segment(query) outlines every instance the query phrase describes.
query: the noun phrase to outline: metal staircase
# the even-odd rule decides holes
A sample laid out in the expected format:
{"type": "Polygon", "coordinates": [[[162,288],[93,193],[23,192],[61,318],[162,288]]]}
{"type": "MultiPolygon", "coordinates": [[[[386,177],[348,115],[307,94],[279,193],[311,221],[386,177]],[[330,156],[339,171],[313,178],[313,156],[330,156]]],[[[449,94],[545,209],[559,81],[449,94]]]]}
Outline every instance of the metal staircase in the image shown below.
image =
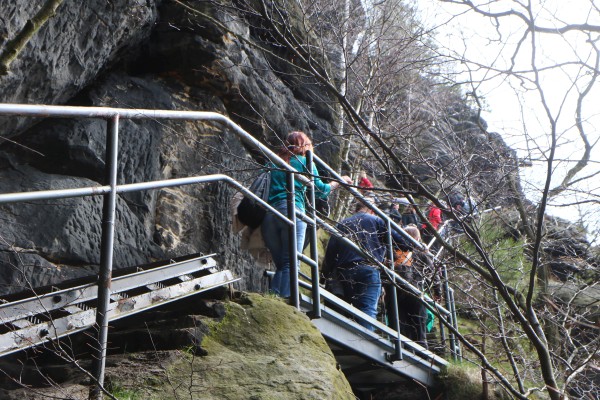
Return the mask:
{"type": "MultiPolygon", "coordinates": [[[[372,319],[368,316],[327,291],[321,290],[320,295],[323,300],[320,304],[321,318],[311,320],[324,336],[333,352],[340,367],[353,387],[358,390],[367,390],[380,386],[394,384],[409,381],[416,381],[426,386],[433,386],[435,377],[448,362],[435,354],[409,339],[402,336],[402,345],[401,358],[395,357],[397,332],[385,325],[372,319]],[[376,332],[369,331],[353,319],[357,316],[370,322],[376,328],[376,332]]],[[[310,315],[314,308],[313,300],[309,296],[301,295],[301,309],[310,315]]],[[[302,286],[308,288],[308,284],[301,281],[302,286]]]]}
{"type": "MultiPolygon", "coordinates": [[[[237,281],[229,271],[219,271],[213,258],[208,256],[171,263],[113,278],[112,271],[116,199],[118,194],[178,186],[212,183],[226,184],[252,198],[289,225],[291,237],[295,237],[296,219],[301,219],[309,224],[308,234],[311,243],[310,258],[297,251],[295,240],[290,240],[290,253],[298,257],[290,257],[291,291],[290,304],[308,313],[330,345],[343,371],[355,387],[367,389],[373,386],[411,380],[430,386],[446,361],[406,338],[397,331],[375,321],[360,311],[320,288],[316,230],[318,225],[337,237],[342,234],[319,217],[313,209],[305,214],[293,210],[294,178],[308,185],[309,204],[315,204],[311,178],[298,173],[291,166],[232,121],[220,114],[208,112],[30,105],[0,104],[0,115],[39,117],[100,118],[107,121],[106,182],[103,186],[0,194],[0,204],[37,200],[90,196],[102,196],[104,200],[98,282],[36,294],[24,299],[11,299],[0,307],[0,356],[38,345],[49,343],[59,338],[94,326],[97,330],[97,353],[94,358],[93,375],[97,383],[95,392],[89,397],[100,399],[103,385],[107,343],[108,321],[115,320],[213,288],[237,281]],[[193,121],[210,121],[224,125],[224,131],[236,134],[248,145],[258,150],[282,170],[287,171],[288,215],[283,215],[257,197],[244,186],[227,175],[217,174],[146,182],[117,184],[117,171],[119,124],[120,119],[173,119],[193,121]],[[299,261],[310,266],[312,283],[299,280],[299,261]],[[370,332],[357,323],[355,319],[366,320],[377,327],[378,333],[370,332]],[[300,287],[311,291],[310,298],[300,293],[300,287]]],[[[420,299],[437,314],[441,323],[452,326],[447,318],[453,313],[435,302],[395,273],[392,266],[373,260],[373,264],[420,299]]],[[[399,232],[417,247],[424,248],[377,207],[369,205],[372,210],[387,222],[389,259],[393,260],[391,230],[399,232]]],[[[337,180],[342,181],[341,177],[322,160],[314,156],[315,162],[337,180]]],[[[341,185],[353,196],[366,204],[364,196],[353,187],[341,185]]],[[[312,170],[313,155],[309,152],[308,170],[312,170]]],[[[357,245],[343,238],[351,246],[362,253],[357,245]]]]}
{"type": "MultiPolygon", "coordinates": [[[[88,329],[94,325],[95,321],[98,288],[96,282],[72,287],[6,303],[0,306],[0,357],[23,349],[48,343],[65,336],[88,329]]],[[[177,262],[169,261],[161,265],[120,276],[112,280],[110,300],[107,312],[109,321],[113,321],[202,292],[238,281],[229,270],[219,270],[212,254],[177,262]]]]}

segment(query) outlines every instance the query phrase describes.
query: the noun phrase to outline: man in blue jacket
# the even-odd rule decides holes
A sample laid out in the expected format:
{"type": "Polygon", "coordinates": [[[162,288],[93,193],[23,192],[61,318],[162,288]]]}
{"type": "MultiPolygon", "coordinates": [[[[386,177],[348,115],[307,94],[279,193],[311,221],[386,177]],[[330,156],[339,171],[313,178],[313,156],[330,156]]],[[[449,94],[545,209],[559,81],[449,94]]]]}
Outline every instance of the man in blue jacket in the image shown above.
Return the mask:
{"type": "MultiPolygon", "coordinates": [[[[370,259],[348,245],[336,236],[332,236],[328,244],[325,257],[325,263],[331,270],[336,269],[343,286],[345,300],[374,319],[377,315],[377,305],[381,292],[381,281],[379,267],[370,259]]],[[[344,235],[374,259],[383,262],[386,255],[387,233],[387,223],[379,217],[366,205],[358,203],[354,214],[340,222],[337,227],[344,235]]],[[[404,250],[411,250],[412,246],[409,241],[393,230],[392,237],[396,246],[404,250]]],[[[375,329],[371,324],[361,321],[360,324],[373,331],[375,329]]]]}

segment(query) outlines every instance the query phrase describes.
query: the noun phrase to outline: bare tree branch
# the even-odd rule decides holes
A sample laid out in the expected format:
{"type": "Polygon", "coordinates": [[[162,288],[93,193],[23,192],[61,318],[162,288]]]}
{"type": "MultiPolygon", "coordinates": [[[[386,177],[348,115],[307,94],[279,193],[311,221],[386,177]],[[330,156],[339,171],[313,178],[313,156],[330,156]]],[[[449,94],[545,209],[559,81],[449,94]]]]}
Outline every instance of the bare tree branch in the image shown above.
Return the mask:
{"type": "Polygon", "coordinates": [[[47,0],[46,2],[38,12],[32,19],[28,20],[22,30],[11,40],[7,42],[0,56],[0,76],[8,74],[10,65],[18,56],[25,46],[46,22],[55,15],[57,9],[64,0],[47,0]]]}

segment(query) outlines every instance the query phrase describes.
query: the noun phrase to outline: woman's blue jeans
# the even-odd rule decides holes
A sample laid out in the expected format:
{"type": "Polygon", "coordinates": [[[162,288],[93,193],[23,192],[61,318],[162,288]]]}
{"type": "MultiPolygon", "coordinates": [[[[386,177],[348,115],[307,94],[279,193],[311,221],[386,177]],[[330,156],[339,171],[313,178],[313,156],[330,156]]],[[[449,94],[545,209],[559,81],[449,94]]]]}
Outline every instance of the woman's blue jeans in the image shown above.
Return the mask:
{"type": "MultiPolygon", "coordinates": [[[[347,268],[341,268],[339,271],[341,281],[344,288],[344,294],[347,301],[371,317],[376,319],[377,315],[377,307],[382,288],[379,269],[377,267],[368,265],[358,265],[347,268]]],[[[360,320],[359,323],[371,331],[375,330],[374,326],[367,322],[360,320]]]]}
{"type": "MultiPolygon", "coordinates": [[[[276,269],[275,274],[271,281],[271,291],[276,294],[282,297],[290,297],[290,261],[288,233],[289,225],[275,216],[273,213],[267,212],[261,226],[262,233],[264,241],[272,256],[276,269]]],[[[307,225],[306,222],[296,219],[296,236],[297,250],[302,253],[307,225]]],[[[283,201],[272,206],[281,213],[287,216],[287,203],[283,201]]]]}

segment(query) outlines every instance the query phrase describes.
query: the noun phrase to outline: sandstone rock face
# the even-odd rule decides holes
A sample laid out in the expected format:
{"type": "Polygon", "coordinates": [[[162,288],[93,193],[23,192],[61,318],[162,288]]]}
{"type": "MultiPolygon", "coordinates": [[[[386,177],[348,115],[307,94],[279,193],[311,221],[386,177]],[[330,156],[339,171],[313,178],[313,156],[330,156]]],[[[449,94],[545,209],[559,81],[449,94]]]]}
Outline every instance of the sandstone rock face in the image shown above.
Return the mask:
{"type": "MultiPolygon", "coordinates": [[[[310,132],[318,144],[331,129],[333,118],[327,107],[314,106],[307,101],[316,88],[301,82],[282,79],[272,68],[269,61],[246,42],[236,39],[220,26],[173,2],[131,1],[114,4],[103,1],[77,2],[66,0],[12,64],[10,74],[0,78],[0,102],[36,103],[133,108],[214,111],[229,116],[262,141],[278,145],[280,137],[295,128],[310,132]]],[[[239,238],[230,231],[228,203],[234,191],[222,184],[214,183],[123,194],[119,196],[115,256],[115,269],[198,252],[220,254],[220,261],[242,278],[239,288],[258,291],[266,289],[262,273],[248,253],[240,249],[239,238]]],[[[0,212],[6,215],[5,239],[0,245],[4,254],[0,294],[18,291],[21,286],[50,284],[87,274],[97,269],[99,257],[101,197],[2,206],[0,212]]],[[[0,191],[5,192],[104,185],[105,174],[106,121],[99,119],[31,119],[0,117],[3,136],[15,138],[0,147],[0,191]]],[[[133,120],[121,120],[119,131],[118,182],[122,184],[222,173],[247,182],[261,166],[254,161],[238,137],[219,126],[208,122],[133,120]]],[[[1,1],[2,38],[11,38],[40,5],[23,1],[11,2],[1,1]]],[[[197,4],[200,9],[252,42],[253,38],[248,24],[202,4],[197,4]]],[[[321,155],[329,153],[336,145],[330,141],[318,149],[321,155]]]]}
{"type": "MultiPolygon", "coordinates": [[[[32,39],[11,66],[11,74],[0,78],[1,101],[9,103],[51,104],[66,102],[94,80],[100,72],[123,53],[128,52],[149,34],[157,17],[156,5],[153,1],[135,0],[109,2],[102,0],[79,1],[75,0],[66,0],[58,8],[55,16],[48,21],[32,39]]],[[[32,18],[45,1],[40,0],[28,1],[0,0],[0,37],[6,40],[12,39],[23,27],[28,19],[32,18]]],[[[10,134],[14,134],[32,121],[14,120],[7,124],[10,134]]]]}
{"type": "MultiPolygon", "coordinates": [[[[213,183],[125,194],[120,197],[116,227],[115,268],[126,267],[197,252],[222,254],[221,261],[240,276],[247,276],[241,287],[263,290],[262,271],[256,268],[250,256],[240,249],[238,237],[230,233],[228,203],[233,191],[223,184],[213,183]]],[[[233,171],[234,177],[243,177],[234,171],[240,168],[239,160],[250,160],[238,137],[220,127],[201,122],[126,120],[119,126],[118,183],[134,183],[210,174],[223,171],[233,171]]],[[[0,173],[6,175],[1,184],[3,192],[95,186],[102,182],[106,136],[106,121],[90,119],[86,120],[53,120],[38,125],[24,133],[21,145],[7,145],[3,157],[7,165],[0,173]]],[[[77,206],[68,207],[57,201],[41,201],[39,205],[10,205],[3,208],[9,215],[18,212],[23,217],[15,232],[8,232],[9,246],[32,252],[52,263],[70,266],[67,270],[75,272],[78,265],[90,269],[99,263],[101,198],[78,200],[77,206]],[[71,219],[77,221],[77,230],[70,229],[67,219],[58,215],[77,213],[71,219]],[[56,214],[53,218],[45,219],[47,210],[56,214]],[[60,251],[44,244],[50,240],[60,251]],[[69,245],[68,241],[78,241],[78,246],[69,245]],[[95,205],[82,208],[78,203],[95,205]],[[34,216],[45,222],[40,224],[34,216]]],[[[198,101],[178,92],[181,88],[179,84],[151,77],[137,78],[117,74],[110,75],[96,87],[80,95],[92,104],[140,104],[142,109],[153,107],[147,101],[162,108],[209,109],[224,111],[222,103],[208,94],[198,101]]],[[[17,269],[28,271],[26,267],[17,265],[17,269]]],[[[52,280],[44,279],[42,283],[51,284],[52,280]]]]}
{"type": "MultiPolygon", "coordinates": [[[[4,266],[1,271],[2,285],[0,289],[5,293],[18,291],[20,287],[35,287],[49,285],[63,280],[88,274],[99,263],[101,228],[100,212],[102,208],[102,202],[99,197],[89,198],[74,198],[4,205],[0,208],[5,226],[10,227],[4,230],[0,253],[4,266]]],[[[144,227],[131,211],[126,203],[120,199],[117,205],[117,217],[115,233],[115,264],[119,266],[142,264],[150,257],[161,257],[161,249],[154,243],[143,239],[144,227]]],[[[27,166],[18,166],[13,169],[0,171],[0,191],[8,193],[32,189],[47,190],[94,186],[94,182],[84,178],[69,177],[44,173],[27,166]]]]}

